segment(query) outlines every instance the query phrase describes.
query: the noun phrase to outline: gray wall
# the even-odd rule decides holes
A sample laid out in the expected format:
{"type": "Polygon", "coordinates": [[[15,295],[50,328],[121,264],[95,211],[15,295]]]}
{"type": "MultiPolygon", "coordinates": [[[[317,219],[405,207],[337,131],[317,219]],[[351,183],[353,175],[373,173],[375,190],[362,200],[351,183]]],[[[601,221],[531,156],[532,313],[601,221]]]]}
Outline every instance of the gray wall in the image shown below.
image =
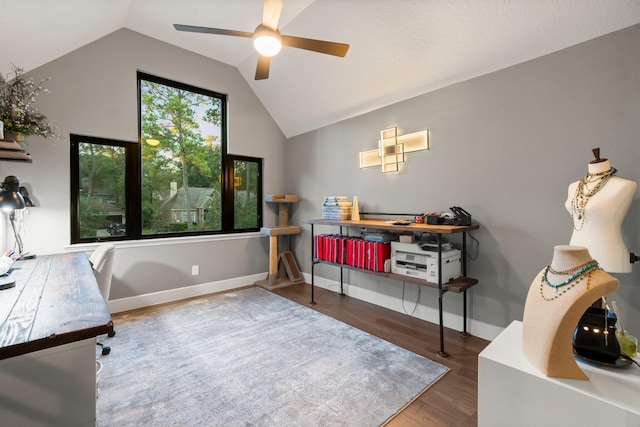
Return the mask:
{"type": "MultiPolygon", "coordinates": [[[[472,334],[476,323],[505,327],[514,319],[521,319],[527,292],[533,278],[549,262],[555,245],[568,244],[572,231],[571,217],[564,207],[568,185],[586,175],[592,148],[601,147],[602,156],[608,158],[623,178],[640,182],[640,26],[634,26],[544,57],[421,96],[287,140],[287,191],[303,197],[292,218],[293,224],[320,217],[322,200],[324,195],[358,195],[362,210],[376,212],[406,212],[447,211],[450,206],[463,206],[482,227],[473,234],[481,245],[472,244],[470,252],[478,258],[469,262],[469,275],[480,281],[469,293],[472,334]],[[380,129],[398,125],[400,135],[429,128],[431,133],[431,150],[409,153],[398,174],[382,174],[379,169],[358,169],[358,151],[376,148],[380,129]]],[[[402,284],[360,273],[348,272],[346,277],[349,295],[360,295],[399,311],[409,311],[416,296],[415,289],[402,306],[402,284]]],[[[639,263],[630,274],[613,274],[622,282],[616,297],[627,329],[640,334],[640,267],[639,263]]],[[[623,236],[630,251],[640,252],[640,205],[637,193],[623,226],[623,236]]],[[[295,251],[303,271],[310,272],[310,226],[305,226],[303,238],[296,241],[295,251]]],[[[436,306],[437,292],[423,289],[416,315],[436,306]]],[[[461,314],[462,301],[454,295],[445,295],[445,309],[455,314],[461,314]]],[[[318,275],[333,281],[337,279],[337,269],[321,265],[315,268],[318,275]]]]}
{"type": "MultiPolygon", "coordinates": [[[[473,234],[480,242],[479,250],[473,243],[470,252],[479,256],[469,263],[469,274],[481,282],[469,292],[471,327],[482,324],[504,327],[514,319],[521,319],[527,290],[536,274],[548,263],[555,245],[569,242],[572,220],[563,207],[568,185],[585,175],[593,147],[599,147],[623,177],[639,182],[640,26],[635,26],[517,66],[420,96],[295,138],[287,141],[236,69],[127,30],[118,31],[31,72],[35,78],[51,77],[49,94],[40,96],[39,106],[66,135],[56,142],[29,137],[33,164],[0,162],[0,175],[16,174],[30,189],[39,206],[30,210],[24,222],[25,249],[41,255],[69,250],[69,132],[136,141],[137,136],[135,70],[139,70],[229,94],[229,150],[233,153],[265,158],[265,193],[297,193],[302,200],[293,206],[291,224],[319,217],[323,195],[357,195],[364,210],[421,212],[446,210],[456,204],[469,210],[482,228],[473,234]],[[430,128],[432,149],[409,154],[399,174],[383,175],[378,169],[358,169],[358,151],[374,148],[381,129],[397,125],[401,134],[430,128]]],[[[112,299],[267,272],[268,244],[265,238],[247,236],[237,240],[163,241],[147,246],[132,242],[120,246],[116,258],[112,299]],[[190,275],[193,264],[200,264],[200,276],[190,275]]],[[[403,306],[401,284],[354,272],[347,274],[348,293],[400,310],[411,311],[416,289],[407,288],[403,306]]],[[[640,332],[640,264],[633,273],[616,275],[621,283],[617,299],[628,329],[640,332]]],[[[640,205],[637,194],[622,228],[628,249],[640,253],[640,205]]],[[[309,226],[304,226],[302,236],[292,241],[302,271],[310,273],[309,226]]],[[[427,318],[435,306],[436,292],[425,289],[415,314],[427,318]]],[[[461,313],[460,299],[455,295],[445,295],[445,309],[456,315],[461,313]]],[[[335,283],[337,270],[320,265],[315,272],[335,283]]],[[[267,204],[264,224],[277,224],[277,211],[267,204]]],[[[7,228],[3,227],[3,243],[12,245],[7,228]]]]}
{"type": "MultiPolygon", "coordinates": [[[[228,145],[230,153],[264,158],[264,189],[266,194],[284,191],[284,136],[236,68],[197,55],[128,30],[122,29],[51,62],[31,72],[34,79],[52,78],[45,86],[52,92],[38,97],[39,108],[60,128],[63,138],[55,141],[34,137],[28,138],[33,164],[0,162],[0,175],[14,174],[29,188],[38,206],[31,209],[24,221],[24,241],[26,249],[39,255],[70,250],[69,133],[136,141],[138,132],[136,74],[137,70],[227,94],[229,106],[229,132],[228,145]]],[[[120,245],[117,251],[111,300],[191,285],[214,282],[266,272],[268,268],[268,240],[250,235],[236,239],[171,241],[131,243],[120,245]],[[200,276],[191,276],[191,265],[200,265],[200,276]]],[[[278,213],[266,206],[264,224],[276,224],[278,213]]],[[[4,227],[4,246],[13,244],[4,227]]]]}

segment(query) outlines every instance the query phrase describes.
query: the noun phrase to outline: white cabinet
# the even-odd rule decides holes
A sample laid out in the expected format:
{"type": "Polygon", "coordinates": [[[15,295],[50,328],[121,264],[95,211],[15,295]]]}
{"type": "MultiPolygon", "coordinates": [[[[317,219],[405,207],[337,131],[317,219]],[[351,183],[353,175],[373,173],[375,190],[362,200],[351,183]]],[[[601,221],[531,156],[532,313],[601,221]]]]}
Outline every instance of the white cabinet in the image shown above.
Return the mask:
{"type": "Polygon", "coordinates": [[[96,339],[92,338],[0,360],[0,424],[8,426],[84,426],[96,426],[96,339]]]}

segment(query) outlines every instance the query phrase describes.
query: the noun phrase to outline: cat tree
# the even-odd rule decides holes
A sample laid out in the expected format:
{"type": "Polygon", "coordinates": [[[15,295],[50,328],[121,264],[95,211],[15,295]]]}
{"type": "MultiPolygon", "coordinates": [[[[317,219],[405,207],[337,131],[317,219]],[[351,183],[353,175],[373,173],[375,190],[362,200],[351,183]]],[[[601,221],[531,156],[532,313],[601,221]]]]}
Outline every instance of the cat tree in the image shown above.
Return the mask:
{"type": "Polygon", "coordinates": [[[263,234],[269,236],[269,270],[267,279],[255,282],[256,285],[269,290],[272,290],[303,282],[304,279],[298,267],[293,254],[290,250],[290,235],[300,234],[301,230],[299,226],[288,225],[290,204],[298,202],[298,195],[273,194],[265,196],[265,202],[278,204],[279,214],[279,226],[262,227],[260,231],[263,234]],[[281,241],[284,250],[279,251],[278,242],[281,241]]]}

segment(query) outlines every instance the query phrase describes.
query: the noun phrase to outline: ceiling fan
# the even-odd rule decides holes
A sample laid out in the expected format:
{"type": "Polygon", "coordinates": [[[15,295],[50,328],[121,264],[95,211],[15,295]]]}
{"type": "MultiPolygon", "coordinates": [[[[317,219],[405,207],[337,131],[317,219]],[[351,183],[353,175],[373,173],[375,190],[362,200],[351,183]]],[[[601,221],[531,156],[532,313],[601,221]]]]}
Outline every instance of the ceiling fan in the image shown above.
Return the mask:
{"type": "Polygon", "coordinates": [[[253,33],[249,32],[214,28],[177,24],[174,24],[174,28],[179,31],[203,33],[253,38],[255,47],[259,54],[255,77],[256,80],[268,79],[269,74],[270,58],[279,52],[283,45],[330,55],[341,57],[345,56],[349,48],[347,44],[283,35],[279,31],[277,27],[283,4],[283,0],[264,0],[263,19],[262,23],[257,26],[253,33]]]}

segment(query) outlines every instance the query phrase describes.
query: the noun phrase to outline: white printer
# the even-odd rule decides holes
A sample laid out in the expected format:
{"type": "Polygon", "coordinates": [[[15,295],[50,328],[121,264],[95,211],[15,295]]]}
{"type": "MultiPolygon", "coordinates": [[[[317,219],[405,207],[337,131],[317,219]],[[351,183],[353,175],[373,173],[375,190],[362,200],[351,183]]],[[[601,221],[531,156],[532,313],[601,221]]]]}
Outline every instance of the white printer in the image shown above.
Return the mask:
{"type": "MultiPolygon", "coordinates": [[[[421,245],[417,243],[404,243],[395,241],[391,243],[391,271],[394,273],[423,279],[433,283],[438,283],[438,250],[437,245],[421,245]]],[[[461,251],[457,249],[452,249],[451,245],[447,243],[442,243],[442,283],[446,283],[461,276],[461,251]]]]}

